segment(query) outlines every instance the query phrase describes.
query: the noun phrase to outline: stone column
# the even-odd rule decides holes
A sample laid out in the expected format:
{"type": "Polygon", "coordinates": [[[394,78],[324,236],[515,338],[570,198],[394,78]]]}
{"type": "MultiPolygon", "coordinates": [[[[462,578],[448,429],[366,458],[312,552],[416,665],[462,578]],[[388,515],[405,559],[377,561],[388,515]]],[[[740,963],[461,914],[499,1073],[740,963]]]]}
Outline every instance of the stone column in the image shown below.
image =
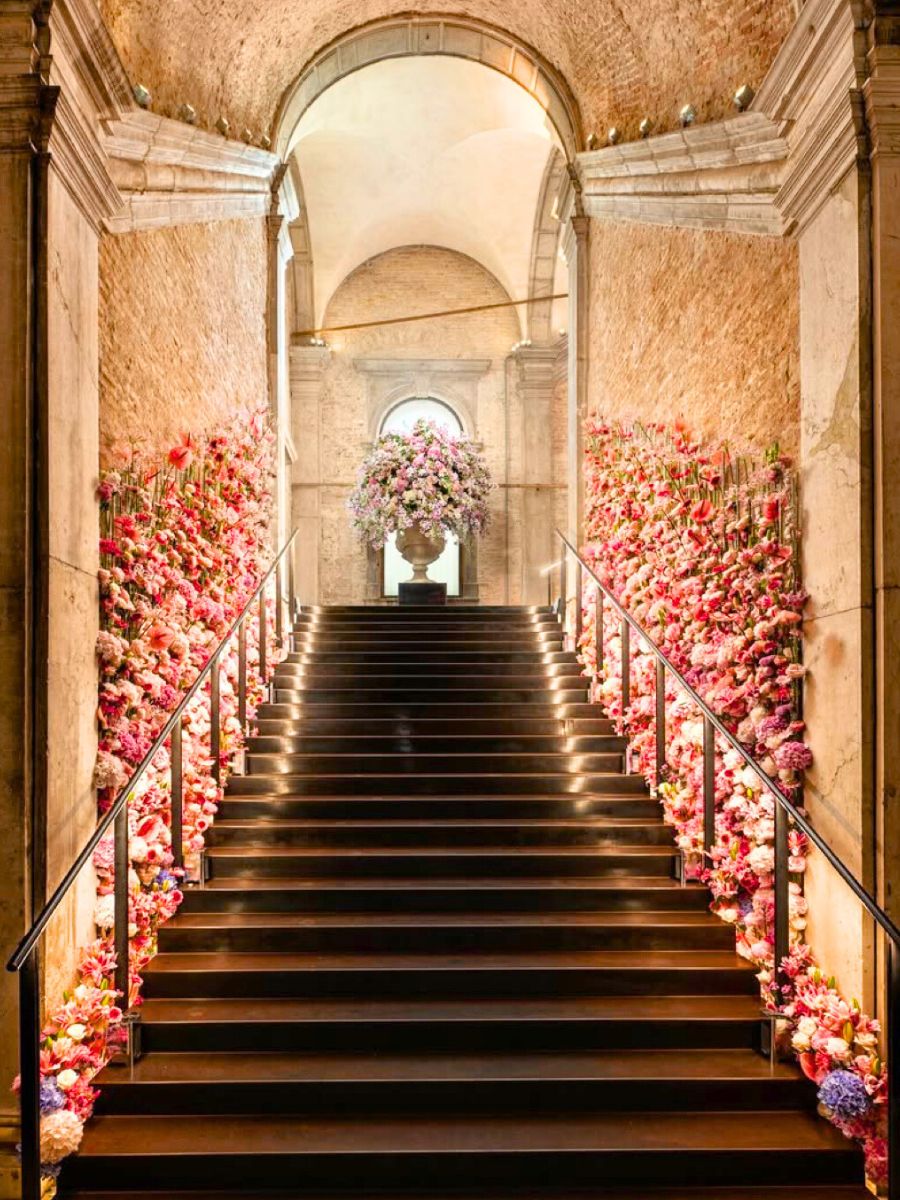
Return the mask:
{"type": "Polygon", "coordinates": [[[878,847],[877,859],[880,900],[895,922],[900,921],[900,719],[897,712],[897,698],[900,693],[900,47],[887,40],[898,33],[876,23],[868,56],[869,74],[865,91],[871,158],[873,314],[874,485],[875,501],[874,546],[875,581],[876,775],[875,783],[878,847]]]}
{"type": "Polygon", "coordinates": [[[521,465],[521,480],[515,481],[521,488],[521,570],[517,588],[518,602],[526,604],[546,604],[546,577],[540,573],[553,559],[555,550],[553,473],[552,408],[557,352],[553,346],[526,346],[518,347],[511,356],[516,366],[516,387],[519,394],[521,453],[517,458],[521,465]]]}
{"type": "Polygon", "coordinates": [[[299,530],[295,553],[295,575],[298,601],[304,605],[320,602],[319,564],[321,545],[321,459],[319,441],[321,400],[326,367],[331,353],[327,347],[292,342],[289,350],[290,370],[290,388],[293,442],[296,449],[292,482],[292,506],[294,527],[299,530]]]}
{"type": "Polygon", "coordinates": [[[568,507],[568,534],[573,543],[580,546],[583,539],[584,513],[583,474],[584,442],[583,429],[587,411],[589,323],[589,263],[588,254],[589,218],[576,212],[567,223],[563,244],[564,254],[568,269],[568,507]]]}

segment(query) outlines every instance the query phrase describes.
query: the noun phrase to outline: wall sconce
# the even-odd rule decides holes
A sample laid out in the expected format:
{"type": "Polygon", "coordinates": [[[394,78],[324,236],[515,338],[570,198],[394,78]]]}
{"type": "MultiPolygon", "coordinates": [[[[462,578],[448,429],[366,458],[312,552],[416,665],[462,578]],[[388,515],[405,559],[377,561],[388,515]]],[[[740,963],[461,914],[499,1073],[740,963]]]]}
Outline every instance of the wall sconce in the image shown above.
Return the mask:
{"type": "Polygon", "coordinates": [[[686,104],[680,111],[679,117],[682,127],[688,127],[694,124],[696,117],[696,111],[691,104],[686,104]]]}
{"type": "Polygon", "coordinates": [[[191,125],[196,125],[197,121],[197,112],[191,104],[183,103],[178,110],[178,116],[180,120],[191,125]]]}
{"type": "Polygon", "coordinates": [[[746,84],[740,87],[733,97],[733,102],[736,108],[740,111],[744,111],[750,107],[755,95],[753,88],[746,84]]]}
{"type": "Polygon", "coordinates": [[[641,138],[648,138],[653,128],[653,123],[650,117],[644,117],[640,123],[639,130],[641,138]]]}
{"type": "Polygon", "coordinates": [[[133,87],[133,95],[136,103],[143,109],[148,109],[152,102],[152,94],[144,85],[138,84],[133,87]]]}
{"type": "Polygon", "coordinates": [[[608,143],[611,145],[616,145],[621,139],[621,132],[617,127],[613,126],[608,131],[608,143]]]}
{"type": "Polygon", "coordinates": [[[215,127],[220,134],[224,137],[228,136],[230,129],[230,123],[224,116],[220,116],[215,123],[215,127]]]}

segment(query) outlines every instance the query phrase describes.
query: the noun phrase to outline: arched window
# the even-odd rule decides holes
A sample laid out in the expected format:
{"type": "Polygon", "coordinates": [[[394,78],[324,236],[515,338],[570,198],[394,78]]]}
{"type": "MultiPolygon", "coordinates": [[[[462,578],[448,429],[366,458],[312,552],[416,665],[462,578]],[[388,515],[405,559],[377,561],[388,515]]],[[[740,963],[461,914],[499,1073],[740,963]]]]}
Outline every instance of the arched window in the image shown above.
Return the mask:
{"type": "MultiPolygon", "coordinates": [[[[464,432],[461,421],[450,405],[432,397],[416,397],[402,401],[389,410],[382,422],[379,433],[409,433],[418,420],[426,419],[456,435],[464,432]]],[[[460,596],[460,548],[457,538],[448,536],[445,548],[441,556],[428,570],[429,577],[435,581],[447,583],[447,596],[460,596]]],[[[384,548],[383,595],[398,596],[399,583],[409,578],[411,573],[410,566],[402,557],[396,547],[396,535],[391,534],[384,548]]]]}

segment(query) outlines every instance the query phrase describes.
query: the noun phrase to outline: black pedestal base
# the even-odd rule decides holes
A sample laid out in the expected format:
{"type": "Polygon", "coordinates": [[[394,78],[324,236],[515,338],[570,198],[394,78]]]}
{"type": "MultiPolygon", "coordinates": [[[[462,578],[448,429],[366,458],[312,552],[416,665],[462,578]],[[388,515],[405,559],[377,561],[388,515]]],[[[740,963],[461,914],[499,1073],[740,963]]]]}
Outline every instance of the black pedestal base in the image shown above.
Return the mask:
{"type": "Polygon", "coordinates": [[[425,582],[399,582],[399,605],[445,605],[447,600],[447,585],[443,583],[429,581],[425,582]]]}

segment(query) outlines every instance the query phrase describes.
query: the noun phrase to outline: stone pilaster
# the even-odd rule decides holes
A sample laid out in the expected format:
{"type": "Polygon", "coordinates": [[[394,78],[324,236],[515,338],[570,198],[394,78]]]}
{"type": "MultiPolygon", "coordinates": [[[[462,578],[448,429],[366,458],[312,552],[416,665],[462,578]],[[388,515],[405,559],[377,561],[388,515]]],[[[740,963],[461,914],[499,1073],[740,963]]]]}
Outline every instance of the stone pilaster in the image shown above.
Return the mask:
{"type": "Polygon", "coordinates": [[[583,538],[584,518],[584,424],[587,412],[589,349],[589,259],[588,254],[589,218],[576,212],[567,223],[563,246],[568,270],[568,357],[568,475],[569,487],[568,510],[568,535],[579,546],[583,538]]]}
{"type": "Polygon", "coordinates": [[[319,564],[321,549],[321,508],[320,504],[321,466],[320,441],[321,404],[326,368],[331,354],[327,347],[292,342],[289,353],[290,390],[293,440],[296,451],[292,477],[292,507],[294,527],[299,530],[295,567],[297,598],[301,604],[318,603],[320,599],[319,564]]]}
{"type": "Polygon", "coordinates": [[[515,367],[515,383],[519,400],[516,409],[520,419],[516,434],[520,442],[520,452],[511,458],[520,465],[521,479],[509,481],[520,490],[521,533],[520,538],[520,577],[517,590],[520,604],[540,604],[546,602],[546,578],[541,572],[554,558],[554,484],[552,439],[549,435],[552,423],[552,407],[558,351],[552,346],[526,346],[519,347],[511,356],[515,367]]]}
{"type": "MultiPolygon", "coordinates": [[[[860,5],[843,0],[808,0],[801,19],[780,52],[753,105],[782,127],[789,152],[776,204],[799,245],[800,293],[802,558],[804,582],[811,596],[804,628],[808,675],[805,712],[815,763],[807,778],[806,802],[814,824],[867,886],[874,887],[874,672],[870,200],[868,156],[861,91],[865,76],[865,18],[860,5]]],[[[870,926],[820,854],[809,859],[810,941],[824,968],[836,975],[843,992],[874,1005],[874,976],[870,926]]]]}
{"type": "Polygon", "coordinates": [[[876,655],[875,782],[878,846],[878,882],[884,907],[896,922],[900,917],[900,724],[897,717],[897,697],[900,686],[900,237],[900,45],[896,44],[899,31],[876,24],[871,30],[867,81],[864,89],[871,158],[872,263],[872,312],[875,514],[874,537],[876,655]]]}

